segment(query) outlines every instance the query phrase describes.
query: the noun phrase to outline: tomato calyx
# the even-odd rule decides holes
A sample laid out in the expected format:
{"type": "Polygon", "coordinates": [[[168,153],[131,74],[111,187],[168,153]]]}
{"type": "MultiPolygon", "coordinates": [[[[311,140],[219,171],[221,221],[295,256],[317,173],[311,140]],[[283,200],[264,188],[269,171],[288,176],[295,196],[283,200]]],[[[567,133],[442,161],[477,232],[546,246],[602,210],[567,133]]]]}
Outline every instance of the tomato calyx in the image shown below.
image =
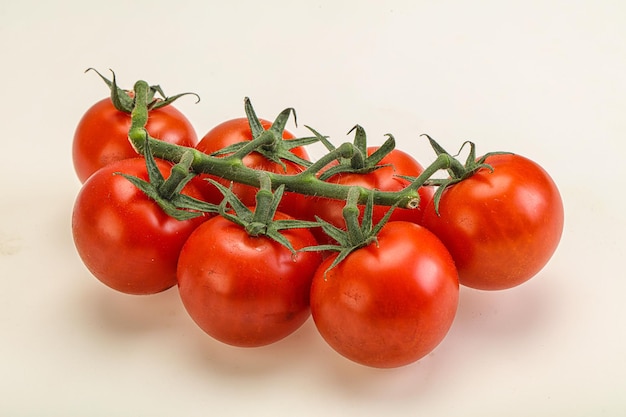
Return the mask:
{"type": "Polygon", "coordinates": [[[485,162],[488,157],[501,154],[512,154],[508,152],[499,151],[487,153],[477,159],[475,145],[472,141],[467,141],[462,144],[457,155],[453,156],[449,153],[437,142],[427,134],[422,134],[428,139],[431,146],[438,156],[444,155],[449,157],[450,165],[447,169],[450,178],[442,179],[428,179],[424,185],[436,186],[437,188],[433,196],[433,200],[435,211],[439,215],[439,204],[442,194],[445,189],[470,177],[482,169],[487,169],[492,172],[495,171],[493,167],[485,162]],[[466,160],[464,164],[456,158],[467,144],[469,147],[469,151],[466,160]]]}
{"type": "MultiPolygon", "coordinates": [[[[104,76],[94,68],[89,68],[84,72],[93,71],[109,86],[111,101],[117,110],[130,114],[135,106],[135,100],[137,96],[134,91],[130,91],[122,89],[117,85],[115,72],[111,69],[112,79],[110,80],[104,76]]],[[[196,97],[196,103],[200,101],[200,97],[195,93],[189,92],[177,94],[173,96],[166,96],[162,89],[159,85],[149,86],[149,93],[146,97],[146,107],[151,110],[167,106],[183,96],[192,95],[196,97]],[[159,93],[160,97],[156,96],[159,93]]]]}
{"type": "MultiPolygon", "coordinates": [[[[363,127],[357,124],[348,133],[356,132],[353,144],[355,152],[350,158],[337,158],[337,164],[327,169],[320,174],[320,179],[325,180],[335,175],[343,173],[349,173],[366,174],[385,166],[387,164],[379,165],[380,161],[392,151],[395,149],[395,139],[392,134],[386,134],[387,140],[375,151],[370,155],[368,155],[366,132],[363,127]]],[[[324,136],[323,136],[313,129],[307,126],[329,151],[333,151],[337,148],[324,136]]]]}
{"type": "Polygon", "coordinates": [[[224,196],[222,202],[218,207],[218,213],[223,217],[242,227],[250,236],[257,237],[264,236],[277,242],[289,249],[294,256],[297,252],[290,241],[281,234],[281,230],[290,229],[300,229],[320,226],[320,223],[294,219],[274,219],[286,186],[280,185],[273,193],[269,174],[260,171],[260,188],[256,195],[256,204],[253,210],[245,205],[231,190],[213,179],[208,180],[220,190],[224,196]]]}
{"type": "Polygon", "coordinates": [[[169,176],[166,180],[158,168],[155,160],[146,141],[144,155],[149,181],[117,171],[114,175],[121,175],[128,180],[158,204],[165,213],[178,220],[182,221],[205,215],[205,213],[216,213],[220,210],[218,206],[181,193],[181,191],[185,186],[196,174],[192,172],[190,168],[193,160],[193,153],[187,152],[179,162],[173,165],[169,176]]]}
{"type": "Polygon", "coordinates": [[[283,134],[290,115],[293,114],[297,126],[297,120],[294,108],[288,108],[279,113],[272,125],[267,129],[264,128],[253,107],[250,99],[245,96],[244,103],[245,111],[252,134],[252,140],[233,144],[211,154],[211,156],[217,156],[229,154],[239,158],[244,158],[248,153],[256,152],[262,155],[269,160],[278,164],[285,170],[287,169],[284,160],[289,161],[294,163],[303,167],[309,167],[311,162],[291,152],[292,149],[308,145],[316,142],[319,140],[316,136],[297,138],[287,140],[283,138],[283,134]]]}
{"type": "Polygon", "coordinates": [[[358,204],[360,197],[360,187],[355,186],[350,188],[346,202],[342,212],[346,226],[345,230],[339,228],[323,219],[316,217],[317,221],[326,234],[338,243],[335,244],[320,245],[301,249],[301,251],[337,251],[339,255],[335,258],[326,271],[327,272],[336,266],[355,250],[378,242],[377,236],[381,229],[389,220],[393,211],[397,207],[397,203],[389,207],[382,219],[377,224],[373,224],[374,195],[369,193],[362,219],[359,223],[360,211],[358,204]]]}

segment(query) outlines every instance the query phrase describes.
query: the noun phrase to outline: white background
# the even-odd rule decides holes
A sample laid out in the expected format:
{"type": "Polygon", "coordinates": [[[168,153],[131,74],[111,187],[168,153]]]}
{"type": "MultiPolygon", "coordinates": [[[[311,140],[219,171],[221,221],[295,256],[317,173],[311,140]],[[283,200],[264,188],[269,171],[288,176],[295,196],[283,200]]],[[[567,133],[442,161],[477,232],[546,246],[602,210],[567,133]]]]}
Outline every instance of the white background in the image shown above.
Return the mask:
{"type": "Polygon", "coordinates": [[[626,4],[622,1],[384,1],[194,1],[23,1],[0,2],[1,145],[0,149],[0,416],[407,416],[617,416],[626,414],[626,317],[624,259],[626,88],[626,4]],[[537,277],[516,289],[496,293],[462,290],[458,316],[447,338],[435,351],[414,365],[394,370],[369,369],[343,360],[323,343],[311,321],[288,339],[264,349],[236,349],[213,341],[190,322],[174,289],[149,298],[120,295],[98,283],[84,268],[74,250],[70,230],[71,209],[80,185],[73,172],[70,154],[73,131],[84,110],[107,94],[104,85],[94,73],[82,74],[87,67],[116,71],[121,86],[130,88],[137,79],[160,84],[168,94],[193,90],[203,98],[199,104],[185,97],[176,105],[190,117],[200,136],[218,122],[243,115],[243,97],[250,96],[260,117],[272,118],[285,107],[296,107],[300,127],[289,126],[295,133],[306,134],[305,123],[332,137],[337,144],[353,138],[345,135],[356,122],[366,127],[371,145],[382,142],[385,133],[394,133],[399,145],[426,164],[434,158],[419,134],[428,133],[451,151],[467,139],[476,142],[479,152],[506,150],[526,155],[546,167],[560,187],[567,212],[563,240],[553,259],[537,277]]]}

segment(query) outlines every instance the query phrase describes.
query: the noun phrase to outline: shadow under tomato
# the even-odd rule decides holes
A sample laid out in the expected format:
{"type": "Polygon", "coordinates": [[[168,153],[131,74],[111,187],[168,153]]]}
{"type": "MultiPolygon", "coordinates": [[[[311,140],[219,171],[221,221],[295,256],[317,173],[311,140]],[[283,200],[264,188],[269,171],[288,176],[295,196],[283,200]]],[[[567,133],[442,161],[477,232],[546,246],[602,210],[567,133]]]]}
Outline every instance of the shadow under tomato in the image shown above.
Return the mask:
{"type": "Polygon", "coordinates": [[[315,339],[319,337],[310,318],[297,330],[283,339],[265,346],[255,347],[240,347],[228,345],[217,340],[205,333],[189,318],[189,322],[185,330],[185,349],[190,365],[197,369],[206,369],[207,372],[218,373],[223,377],[233,379],[278,372],[287,368],[293,368],[303,361],[311,360],[311,355],[315,355],[315,339]]]}
{"type": "Polygon", "coordinates": [[[414,363],[395,368],[383,369],[369,367],[357,364],[336,354],[334,358],[327,357],[321,370],[326,374],[321,376],[327,385],[332,385],[334,390],[340,390],[343,396],[354,397],[374,404],[387,403],[391,401],[402,400],[409,398],[419,401],[419,398],[424,398],[441,389],[443,382],[442,377],[447,374],[440,368],[446,364],[446,358],[435,350],[414,363]]]}
{"type": "MultiPolygon", "coordinates": [[[[465,369],[464,361],[472,360],[472,355],[476,354],[476,347],[487,345],[514,350],[520,345],[532,345],[555,326],[553,306],[558,289],[556,280],[551,280],[548,272],[539,275],[529,282],[511,290],[492,292],[461,288],[458,312],[449,334],[432,352],[413,364],[393,369],[375,369],[352,363],[327,347],[317,346],[316,360],[320,363],[318,377],[345,395],[366,398],[373,403],[405,398],[418,399],[436,395],[450,386],[450,377],[459,375],[460,369],[465,369]]],[[[484,356],[473,359],[490,360],[484,356]]]]}
{"type": "Polygon", "coordinates": [[[92,279],[99,288],[94,288],[85,296],[83,311],[88,311],[101,329],[113,334],[126,336],[130,335],[137,336],[148,332],[161,331],[176,326],[183,313],[175,287],[160,293],[151,295],[131,295],[120,293],[101,284],[93,277],[86,277],[84,279],[92,279]]]}
{"type": "Polygon", "coordinates": [[[550,325],[551,310],[554,306],[556,298],[554,286],[549,274],[540,273],[529,281],[517,287],[501,291],[484,291],[461,287],[459,308],[455,321],[455,325],[460,332],[464,333],[466,337],[499,340],[520,340],[541,331],[546,326],[550,325]]]}
{"type": "Polygon", "coordinates": [[[258,391],[268,379],[283,379],[295,386],[288,388],[306,390],[313,387],[344,398],[353,398],[377,404],[407,398],[419,398],[440,389],[444,382],[441,377],[446,372],[440,372],[446,361],[445,355],[430,354],[418,362],[408,366],[392,369],[378,369],[359,365],[341,356],[329,347],[316,330],[313,320],[309,319],[301,328],[283,340],[267,346],[252,348],[240,348],[227,345],[213,339],[198,329],[194,331],[195,335],[191,336],[187,328],[185,342],[188,367],[194,372],[210,379],[216,377],[225,383],[235,383],[243,388],[249,386],[258,391]]]}

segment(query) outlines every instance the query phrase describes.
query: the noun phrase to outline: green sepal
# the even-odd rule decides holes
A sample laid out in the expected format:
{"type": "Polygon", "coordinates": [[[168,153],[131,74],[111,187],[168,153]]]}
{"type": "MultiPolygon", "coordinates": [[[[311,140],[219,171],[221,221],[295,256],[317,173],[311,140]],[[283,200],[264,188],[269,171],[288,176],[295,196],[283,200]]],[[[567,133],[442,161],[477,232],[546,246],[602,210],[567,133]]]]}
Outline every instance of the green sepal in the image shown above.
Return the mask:
{"type": "Polygon", "coordinates": [[[168,200],[161,197],[153,186],[149,182],[133,176],[117,172],[116,174],[123,176],[127,179],[154,201],[168,215],[180,221],[188,220],[197,217],[202,216],[203,212],[196,212],[178,208],[173,202],[172,200],[168,200]]]}
{"type": "Polygon", "coordinates": [[[177,194],[171,198],[172,203],[179,209],[184,210],[191,210],[199,212],[208,213],[219,213],[219,206],[184,194],[177,194]]]}
{"type": "Polygon", "coordinates": [[[191,92],[179,93],[172,96],[166,96],[162,89],[159,85],[154,85],[149,87],[151,91],[158,92],[162,97],[158,99],[153,99],[148,105],[149,110],[152,110],[164,107],[171,104],[180,98],[186,96],[195,96],[196,100],[195,104],[200,103],[200,97],[198,94],[191,92]]]}
{"type": "Polygon", "coordinates": [[[369,194],[362,220],[359,225],[358,220],[359,210],[357,204],[359,191],[358,187],[351,187],[343,212],[346,225],[346,230],[341,229],[316,216],[317,221],[327,235],[337,242],[336,246],[332,244],[319,245],[301,249],[301,251],[334,251],[339,253],[324,273],[324,275],[343,261],[353,252],[361,248],[378,242],[377,237],[380,231],[389,220],[393,212],[397,205],[390,206],[389,209],[378,223],[374,224],[373,219],[374,198],[373,194],[369,194]]]}
{"type": "MultiPolygon", "coordinates": [[[[367,139],[365,131],[360,125],[355,125],[348,133],[356,132],[353,142],[355,153],[350,159],[339,159],[337,164],[324,171],[320,176],[320,180],[326,180],[335,175],[345,173],[367,174],[388,165],[389,164],[380,164],[380,161],[392,151],[395,149],[395,139],[392,134],[386,134],[387,138],[383,144],[374,152],[368,156],[367,151],[367,139]]],[[[312,129],[310,129],[331,152],[335,147],[326,139],[322,140],[320,135],[312,129]]]]}
{"type": "Polygon", "coordinates": [[[101,74],[100,72],[93,68],[89,68],[84,72],[94,71],[106,84],[110,90],[110,96],[115,108],[126,113],[131,113],[134,105],[134,99],[128,95],[126,91],[118,87],[116,80],[116,76],[114,71],[110,70],[112,74],[112,80],[110,80],[101,74]]]}
{"type": "MultiPolygon", "coordinates": [[[[470,141],[465,141],[461,146],[458,153],[454,156],[449,154],[442,146],[427,134],[422,134],[428,139],[431,146],[437,155],[446,155],[450,157],[451,165],[447,170],[449,174],[449,178],[445,179],[430,179],[424,185],[436,186],[437,188],[433,196],[433,202],[436,214],[439,215],[439,204],[444,191],[448,188],[470,177],[482,169],[487,169],[493,172],[494,168],[485,162],[488,157],[495,155],[508,154],[513,154],[510,152],[502,152],[500,151],[488,153],[479,158],[476,157],[476,148],[474,143],[470,141]],[[457,158],[461,153],[467,144],[470,148],[464,165],[457,158]]],[[[409,177],[404,178],[411,180],[409,177]]]]}
{"type": "Polygon", "coordinates": [[[236,156],[242,158],[249,153],[255,151],[261,154],[266,158],[281,165],[286,170],[283,160],[287,160],[303,167],[308,167],[313,163],[300,157],[289,151],[294,148],[305,146],[315,143],[319,140],[315,137],[304,137],[286,140],[281,139],[283,143],[280,147],[282,149],[268,151],[260,146],[249,146],[251,141],[240,142],[227,146],[211,154],[211,156],[216,156],[240,153],[236,156]]]}
{"type": "MultiPolygon", "coordinates": [[[[123,90],[117,85],[115,72],[111,69],[112,79],[110,80],[104,76],[94,68],[89,68],[84,72],[94,71],[106,84],[110,90],[110,96],[114,106],[118,110],[130,114],[135,106],[135,99],[129,95],[127,90],[123,90]]],[[[153,85],[149,87],[149,93],[147,97],[146,105],[149,110],[165,107],[183,96],[192,95],[196,97],[196,103],[200,102],[200,97],[195,93],[189,92],[177,94],[169,97],[165,95],[162,89],[159,85],[153,85]],[[161,97],[156,97],[157,92],[161,97]]]]}
{"type": "Polygon", "coordinates": [[[266,236],[287,248],[294,256],[298,253],[286,237],[280,231],[288,229],[308,228],[321,226],[318,222],[291,219],[273,220],[284,192],[284,185],[277,187],[276,191],[272,193],[268,175],[261,174],[261,187],[257,193],[257,204],[254,211],[242,203],[240,199],[228,188],[213,179],[208,179],[224,196],[218,210],[220,215],[243,228],[251,237],[266,236]]]}
{"type": "Polygon", "coordinates": [[[143,153],[146,163],[147,171],[150,184],[158,190],[165,182],[165,178],[164,177],[158,168],[156,161],[151,151],[150,146],[150,141],[146,140],[143,153]]]}
{"type": "Polygon", "coordinates": [[[254,109],[249,98],[247,96],[244,100],[245,111],[251,131],[252,137],[252,141],[244,141],[230,145],[211,154],[211,156],[230,155],[240,159],[252,152],[256,152],[262,155],[267,159],[280,165],[286,171],[285,159],[286,160],[306,168],[312,164],[311,161],[302,158],[294,154],[291,150],[298,147],[309,145],[318,141],[316,136],[290,139],[286,140],[282,136],[291,113],[296,120],[296,114],[294,108],[288,108],[279,113],[275,120],[267,130],[263,126],[254,109]]]}
{"type": "Polygon", "coordinates": [[[150,150],[149,140],[146,140],[144,147],[144,158],[146,162],[146,167],[148,175],[148,181],[120,172],[114,173],[123,176],[150,198],[168,215],[180,221],[188,220],[193,218],[202,216],[206,213],[216,213],[220,210],[216,205],[196,199],[192,197],[180,193],[184,187],[196,174],[190,173],[190,162],[189,157],[184,155],[180,162],[174,165],[171,170],[169,178],[165,179],[160,171],[150,150]]]}
{"type": "MultiPolygon", "coordinates": [[[[320,133],[313,128],[307,125],[304,126],[313,133],[318,142],[321,142],[327,149],[330,152],[334,151],[337,148],[328,140],[328,136],[321,135],[320,133]]],[[[340,161],[340,158],[336,160],[340,161]]]]}
{"type": "Polygon", "coordinates": [[[254,139],[266,134],[271,136],[274,140],[270,143],[261,146],[255,150],[268,159],[280,165],[286,170],[283,160],[287,160],[307,168],[311,162],[295,155],[291,150],[296,147],[308,145],[317,141],[314,137],[287,140],[283,139],[283,134],[290,116],[293,113],[294,121],[297,127],[297,118],[295,109],[288,108],[281,111],[269,128],[265,130],[253,107],[250,99],[247,96],[244,100],[244,108],[251,130],[254,139]]]}

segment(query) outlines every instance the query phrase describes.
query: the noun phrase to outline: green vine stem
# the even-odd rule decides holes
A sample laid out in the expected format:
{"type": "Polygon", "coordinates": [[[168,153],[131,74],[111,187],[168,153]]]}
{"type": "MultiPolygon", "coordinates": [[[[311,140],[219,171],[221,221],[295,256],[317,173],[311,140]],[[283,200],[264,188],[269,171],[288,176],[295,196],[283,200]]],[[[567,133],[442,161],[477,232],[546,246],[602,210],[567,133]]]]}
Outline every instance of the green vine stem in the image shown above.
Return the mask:
{"type": "MultiPolygon", "coordinates": [[[[261,172],[244,166],[240,152],[222,158],[211,156],[189,147],[172,144],[152,138],[145,129],[148,116],[148,109],[144,99],[149,93],[149,85],[144,81],[138,81],[134,87],[136,99],[134,108],[131,114],[132,121],[128,136],[133,148],[142,155],[147,141],[152,156],[175,163],[179,163],[185,154],[192,172],[209,174],[240,183],[257,187],[261,186],[261,175],[268,175],[273,188],[283,185],[286,190],[307,195],[312,195],[341,200],[346,200],[351,187],[343,185],[329,183],[319,179],[316,174],[330,162],[339,158],[351,159],[357,151],[352,143],[344,143],[321,158],[301,173],[296,175],[288,175],[261,172]]],[[[396,206],[403,208],[418,208],[420,196],[417,190],[437,172],[449,169],[455,160],[447,153],[443,153],[402,191],[386,192],[358,187],[358,204],[365,204],[371,196],[375,205],[396,206]]],[[[246,145],[246,152],[250,149],[271,146],[275,135],[261,135],[246,145]]]]}

